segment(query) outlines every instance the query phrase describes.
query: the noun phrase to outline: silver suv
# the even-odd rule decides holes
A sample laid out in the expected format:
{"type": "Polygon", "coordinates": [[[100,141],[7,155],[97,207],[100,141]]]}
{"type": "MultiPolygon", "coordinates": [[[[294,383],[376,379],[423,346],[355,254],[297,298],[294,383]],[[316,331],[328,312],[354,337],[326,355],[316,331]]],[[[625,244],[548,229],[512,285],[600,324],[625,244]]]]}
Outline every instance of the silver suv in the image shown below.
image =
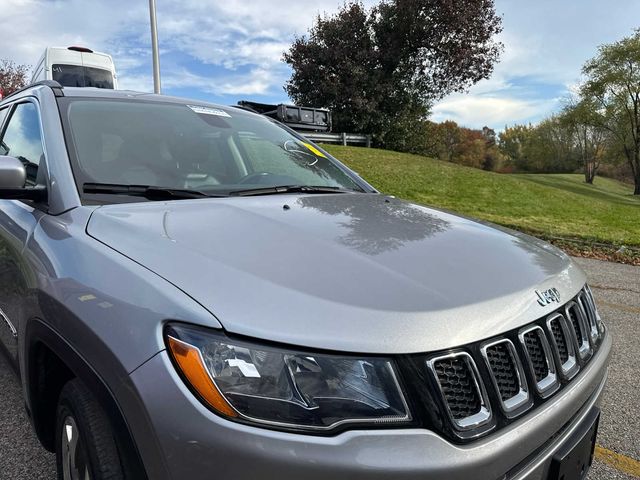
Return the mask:
{"type": "Polygon", "coordinates": [[[381,194],[323,150],[275,121],[238,108],[133,92],[66,88],[47,81],[6,98],[0,105],[0,340],[21,377],[26,407],[43,447],[56,452],[59,479],[374,479],[583,479],[591,462],[612,339],[599,317],[583,272],[561,251],[534,238],[381,194]]]}

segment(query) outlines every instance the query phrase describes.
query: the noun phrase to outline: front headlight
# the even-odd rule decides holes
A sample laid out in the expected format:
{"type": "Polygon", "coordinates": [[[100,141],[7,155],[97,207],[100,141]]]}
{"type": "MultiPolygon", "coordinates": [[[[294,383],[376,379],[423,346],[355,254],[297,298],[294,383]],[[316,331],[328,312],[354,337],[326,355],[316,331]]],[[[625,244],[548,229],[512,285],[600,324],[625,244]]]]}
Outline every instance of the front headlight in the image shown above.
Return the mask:
{"type": "Polygon", "coordinates": [[[308,353],[239,341],[211,331],[182,325],[171,325],[165,332],[167,346],[174,363],[186,382],[210,408],[222,415],[242,421],[289,429],[328,430],[347,423],[390,424],[410,422],[411,418],[391,360],[383,358],[308,353]]]}

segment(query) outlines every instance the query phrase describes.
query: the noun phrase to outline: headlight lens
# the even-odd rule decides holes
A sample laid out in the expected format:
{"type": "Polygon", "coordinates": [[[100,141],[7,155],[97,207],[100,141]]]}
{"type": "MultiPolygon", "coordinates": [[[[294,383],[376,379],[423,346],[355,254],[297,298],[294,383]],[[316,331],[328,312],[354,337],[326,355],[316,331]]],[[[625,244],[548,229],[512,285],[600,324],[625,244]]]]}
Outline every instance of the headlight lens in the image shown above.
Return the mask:
{"type": "Polygon", "coordinates": [[[277,427],[313,430],[328,430],[346,423],[367,423],[376,424],[401,423],[410,421],[410,414],[395,373],[392,362],[388,359],[376,357],[358,357],[308,353],[265,346],[230,339],[220,334],[181,325],[172,325],[166,331],[167,346],[175,364],[187,382],[208,406],[224,416],[277,427]]]}

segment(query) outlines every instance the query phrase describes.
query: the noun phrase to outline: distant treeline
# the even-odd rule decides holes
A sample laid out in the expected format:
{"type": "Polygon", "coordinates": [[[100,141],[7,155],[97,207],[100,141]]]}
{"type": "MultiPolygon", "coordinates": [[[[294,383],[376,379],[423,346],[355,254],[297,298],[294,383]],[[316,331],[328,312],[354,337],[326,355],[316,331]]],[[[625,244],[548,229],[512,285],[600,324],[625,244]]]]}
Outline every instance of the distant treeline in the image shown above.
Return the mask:
{"type": "Polygon", "coordinates": [[[514,171],[538,173],[554,173],[583,172],[587,183],[592,183],[596,173],[633,183],[634,177],[626,158],[623,145],[608,131],[583,119],[585,104],[573,104],[565,107],[561,113],[549,117],[535,125],[514,125],[506,128],[499,134],[499,146],[501,153],[507,158],[506,165],[514,171]]]}
{"type": "Polygon", "coordinates": [[[581,121],[584,105],[566,105],[562,113],[547,118],[537,124],[518,124],[507,126],[498,135],[492,128],[472,129],[461,126],[453,121],[436,122],[422,121],[414,135],[406,136],[403,144],[395,145],[398,150],[429,156],[445,161],[476,168],[504,173],[522,172],[527,173],[585,173],[585,180],[591,184],[596,173],[626,181],[633,182],[633,177],[619,143],[603,129],[594,127],[581,121]]]}

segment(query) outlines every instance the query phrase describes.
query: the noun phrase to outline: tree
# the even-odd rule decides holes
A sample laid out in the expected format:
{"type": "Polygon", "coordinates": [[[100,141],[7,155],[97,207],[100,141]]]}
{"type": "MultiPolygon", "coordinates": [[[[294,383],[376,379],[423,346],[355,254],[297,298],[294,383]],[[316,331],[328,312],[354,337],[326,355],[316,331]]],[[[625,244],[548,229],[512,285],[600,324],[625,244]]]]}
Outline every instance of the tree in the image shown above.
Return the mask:
{"type": "Polygon", "coordinates": [[[333,15],[318,16],[307,36],[297,37],[282,59],[293,68],[292,76],[284,88],[296,103],[323,106],[333,109],[334,129],[374,134],[377,141],[391,148],[404,136],[396,131],[399,125],[409,129],[422,127],[432,103],[453,91],[463,91],[478,81],[489,77],[502,49],[502,45],[493,39],[501,30],[501,19],[495,12],[493,0],[386,0],[368,10],[360,2],[350,0],[333,15]]]}
{"type": "Polygon", "coordinates": [[[603,159],[607,145],[608,139],[608,134],[607,130],[598,125],[598,117],[597,108],[592,99],[584,99],[578,102],[574,99],[565,107],[561,115],[561,122],[569,128],[573,138],[574,147],[582,164],[586,183],[593,184],[594,179],[603,159]]]}
{"type": "Polygon", "coordinates": [[[533,133],[534,127],[531,125],[515,125],[510,127],[505,126],[505,130],[499,134],[499,146],[500,150],[509,160],[511,164],[516,170],[523,171],[527,171],[531,170],[528,157],[529,144],[533,133]]]}
{"type": "Polygon", "coordinates": [[[440,140],[439,157],[442,160],[452,162],[460,144],[462,139],[462,133],[460,128],[455,121],[448,120],[439,124],[439,136],[440,140]]]}
{"type": "Polygon", "coordinates": [[[535,170],[541,172],[574,172],[580,165],[577,158],[574,146],[574,136],[572,131],[559,115],[555,114],[541,121],[534,129],[532,137],[530,139],[528,155],[530,160],[535,167],[535,170]]]}
{"type": "Polygon", "coordinates": [[[27,85],[27,73],[30,68],[29,66],[16,64],[12,61],[4,59],[0,59],[0,90],[3,95],[6,96],[27,85]]]}
{"type": "Polygon", "coordinates": [[[582,99],[589,99],[596,103],[596,111],[593,120],[595,125],[608,131],[623,150],[633,174],[635,186],[634,195],[640,195],[640,29],[633,35],[614,43],[601,46],[598,55],[584,65],[583,70],[586,80],[580,90],[582,99]]]}
{"type": "Polygon", "coordinates": [[[510,161],[516,170],[539,173],[552,172],[573,172],[580,166],[574,147],[574,139],[572,131],[560,115],[553,115],[544,119],[538,125],[516,125],[507,128],[500,134],[499,141],[500,150],[510,161]]]}

